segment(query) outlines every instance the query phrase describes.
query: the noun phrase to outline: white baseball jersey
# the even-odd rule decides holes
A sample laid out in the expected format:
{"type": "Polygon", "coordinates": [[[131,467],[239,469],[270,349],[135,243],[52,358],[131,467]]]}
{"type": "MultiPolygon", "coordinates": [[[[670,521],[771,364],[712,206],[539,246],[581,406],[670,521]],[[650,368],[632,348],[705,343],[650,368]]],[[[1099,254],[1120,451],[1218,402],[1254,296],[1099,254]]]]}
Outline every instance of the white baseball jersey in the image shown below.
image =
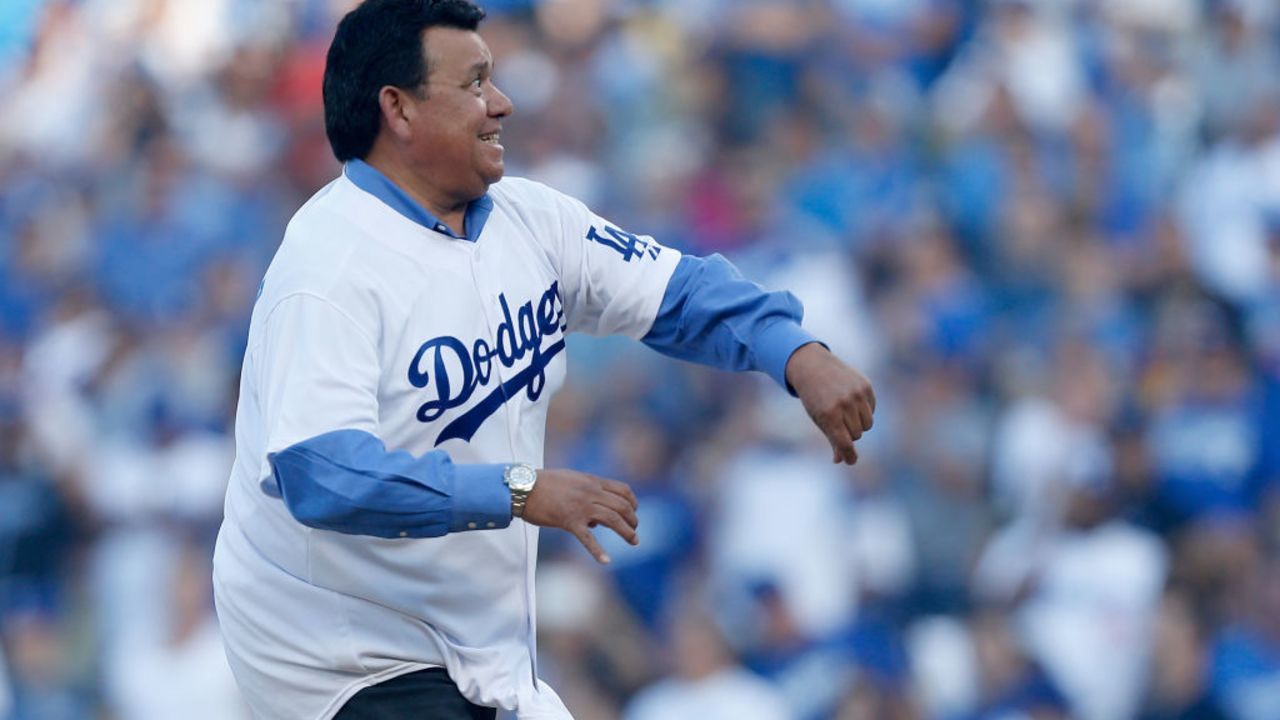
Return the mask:
{"type": "Polygon", "coordinates": [[[254,714],[269,718],[330,718],[361,688],[425,667],[443,666],[468,700],[516,711],[521,719],[570,717],[555,693],[536,679],[533,581],[538,528],[515,519],[507,529],[482,529],[423,539],[371,537],[310,528],[297,521],[278,497],[264,490],[273,475],[267,455],[338,428],[364,431],[413,456],[444,449],[455,463],[542,463],[547,403],[565,377],[564,333],[646,335],[680,255],[647,239],[621,233],[573,199],[531,181],[509,178],[491,187],[492,210],[476,242],[460,240],[413,222],[343,175],[318,193],[296,214],[268,271],[251,319],[236,421],[237,452],[215,555],[215,595],[229,660],[254,714]]]}

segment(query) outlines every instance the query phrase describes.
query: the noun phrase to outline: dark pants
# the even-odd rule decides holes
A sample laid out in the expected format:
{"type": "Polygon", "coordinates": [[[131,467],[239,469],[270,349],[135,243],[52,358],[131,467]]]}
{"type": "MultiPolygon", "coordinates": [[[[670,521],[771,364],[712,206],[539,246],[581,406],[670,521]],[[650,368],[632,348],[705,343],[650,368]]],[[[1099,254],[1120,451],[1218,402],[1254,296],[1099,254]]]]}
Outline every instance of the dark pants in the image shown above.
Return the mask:
{"type": "Polygon", "coordinates": [[[333,720],[495,720],[496,709],[478,706],[466,700],[443,668],[432,668],[403,675],[359,691],[335,716],[333,720]]]}

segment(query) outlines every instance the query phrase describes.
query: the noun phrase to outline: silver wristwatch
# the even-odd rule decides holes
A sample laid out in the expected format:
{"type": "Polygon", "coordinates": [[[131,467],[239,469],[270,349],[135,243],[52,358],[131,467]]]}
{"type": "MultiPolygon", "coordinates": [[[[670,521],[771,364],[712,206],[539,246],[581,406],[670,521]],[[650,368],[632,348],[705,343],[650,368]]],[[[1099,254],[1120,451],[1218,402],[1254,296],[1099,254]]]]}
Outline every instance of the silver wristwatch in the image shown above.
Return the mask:
{"type": "Polygon", "coordinates": [[[510,490],[512,507],[512,517],[522,518],[524,513],[528,497],[537,482],[537,472],[532,466],[524,463],[515,463],[506,467],[503,476],[504,481],[510,490]]]}

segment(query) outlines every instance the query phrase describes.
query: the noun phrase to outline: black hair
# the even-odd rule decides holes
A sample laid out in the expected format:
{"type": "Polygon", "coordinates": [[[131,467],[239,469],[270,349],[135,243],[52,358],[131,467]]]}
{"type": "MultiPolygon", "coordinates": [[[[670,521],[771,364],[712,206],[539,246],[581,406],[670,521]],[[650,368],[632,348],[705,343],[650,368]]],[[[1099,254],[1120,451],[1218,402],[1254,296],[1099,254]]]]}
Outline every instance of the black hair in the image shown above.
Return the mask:
{"type": "Polygon", "coordinates": [[[422,32],[431,27],[440,26],[474,31],[485,15],[484,10],[467,0],[365,0],[341,20],[327,54],[323,83],[323,96],[326,133],[335,157],[342,162],[367,156],[380,130],[381,112],[378,97],[382,87],[418,88],[427,77],[422,32]]]}

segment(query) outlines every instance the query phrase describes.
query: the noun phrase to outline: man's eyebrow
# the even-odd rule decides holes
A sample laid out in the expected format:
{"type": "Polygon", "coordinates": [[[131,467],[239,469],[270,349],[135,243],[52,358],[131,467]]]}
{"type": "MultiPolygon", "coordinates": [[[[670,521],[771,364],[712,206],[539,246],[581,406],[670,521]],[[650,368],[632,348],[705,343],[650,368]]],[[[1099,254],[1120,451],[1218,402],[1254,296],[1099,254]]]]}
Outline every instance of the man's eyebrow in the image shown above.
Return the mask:
{"type": "Polygon", "coordinates": [[[474,74],[482,74],[491,68],[492,64],[490,60],[479,60],[471,65],[469,69],[469,73],[474,74]]]}

